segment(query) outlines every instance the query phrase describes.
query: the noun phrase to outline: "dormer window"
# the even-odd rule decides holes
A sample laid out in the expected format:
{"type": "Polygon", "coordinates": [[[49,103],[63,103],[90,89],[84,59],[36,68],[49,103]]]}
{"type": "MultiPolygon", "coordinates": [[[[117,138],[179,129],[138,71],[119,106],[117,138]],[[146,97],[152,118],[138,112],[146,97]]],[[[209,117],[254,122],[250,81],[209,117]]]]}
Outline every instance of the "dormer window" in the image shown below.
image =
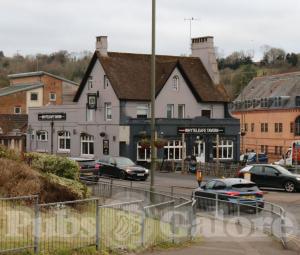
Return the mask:
{"type": "Polygon", "coordinates": [[[174,91],[178,91],[179,89],[179,78],[176,74],[173,78],[173,87],[172,87],[174,91]]]}
{"type": "Polygon", "coordinates": [[[88,87],[88,91],[89,90],[93,88],[93,77],[91,76],[90,75],[87,82],[88,87]]]}

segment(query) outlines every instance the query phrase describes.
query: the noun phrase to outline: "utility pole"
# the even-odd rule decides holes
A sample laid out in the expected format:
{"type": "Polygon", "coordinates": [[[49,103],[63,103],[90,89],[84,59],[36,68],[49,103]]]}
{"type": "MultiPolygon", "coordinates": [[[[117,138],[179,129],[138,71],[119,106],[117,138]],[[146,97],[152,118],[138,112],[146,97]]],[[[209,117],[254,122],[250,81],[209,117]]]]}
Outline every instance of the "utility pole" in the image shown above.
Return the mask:
{"type": "Polygon", "coordinates": [[[151,66],[151,155],[150,184],[150,189],[153,190],[154,188],[154,177],[156,165],[156,152],[154,144],[155,136],[155,92],[156,74],[155,76],[156,68],[156,62],[155,64],[156,59],[155,55],[156,39],[156,0],[152,0],[152,45],[151,66]]]}

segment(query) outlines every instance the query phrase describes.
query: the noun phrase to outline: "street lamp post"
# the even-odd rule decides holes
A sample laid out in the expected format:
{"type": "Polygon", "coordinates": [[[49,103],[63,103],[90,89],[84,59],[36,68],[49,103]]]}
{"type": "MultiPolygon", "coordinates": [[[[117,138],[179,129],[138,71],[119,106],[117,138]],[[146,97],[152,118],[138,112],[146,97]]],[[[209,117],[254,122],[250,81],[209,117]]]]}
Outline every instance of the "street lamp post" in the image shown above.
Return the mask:
{"type": "Polygon", "coordinates": [[[154,144],[155,136],[155,80],[156,78],[155,73],[156,67],[155,63],[156,57],[155,58],[156,28],[156,0],[152,0],[152,45],[151,66],[151,157],[150,182],[150,186],[151,190],[153,190],[154,184],[154,174],[156,166],[156,152],[154,144]]]}

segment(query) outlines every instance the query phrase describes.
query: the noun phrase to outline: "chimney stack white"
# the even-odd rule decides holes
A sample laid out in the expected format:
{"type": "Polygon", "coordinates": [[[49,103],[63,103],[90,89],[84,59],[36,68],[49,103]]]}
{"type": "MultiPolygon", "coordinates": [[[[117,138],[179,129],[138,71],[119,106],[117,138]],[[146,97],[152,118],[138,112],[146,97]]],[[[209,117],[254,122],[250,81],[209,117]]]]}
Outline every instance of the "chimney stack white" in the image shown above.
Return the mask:
{"type": "Polygon", "coordinates": [[[220,82],[220,76],[218,68],[214,46],[214,38],[211,36],[208,36],[204,37],[192,38],[192,48],[191,46],[192,52],[192,57],[196,57],[200,58],[204,66],[209,74],[215,85],[218,85],[220,82]]]}
{"type": "Polygon", "coordinates": [[[108,56],[107,49],[108,51],[108,43],[107,36],[97,36],[96,39],[96,50],[99,51],[101,56],[108,56]]]}

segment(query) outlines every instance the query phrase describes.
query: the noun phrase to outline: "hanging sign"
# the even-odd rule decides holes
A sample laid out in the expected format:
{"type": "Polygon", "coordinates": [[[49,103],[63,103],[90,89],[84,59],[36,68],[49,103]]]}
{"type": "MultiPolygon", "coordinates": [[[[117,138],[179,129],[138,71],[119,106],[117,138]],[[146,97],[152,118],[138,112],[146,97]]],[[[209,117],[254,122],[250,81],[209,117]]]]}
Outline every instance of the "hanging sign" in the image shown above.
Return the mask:
{"type": "Polygon", "coordinates": [[[178,131],[178,134],[224,134],[225,132],[225,128],[223,127],[179,127],[177,131],[178,131]]]}

